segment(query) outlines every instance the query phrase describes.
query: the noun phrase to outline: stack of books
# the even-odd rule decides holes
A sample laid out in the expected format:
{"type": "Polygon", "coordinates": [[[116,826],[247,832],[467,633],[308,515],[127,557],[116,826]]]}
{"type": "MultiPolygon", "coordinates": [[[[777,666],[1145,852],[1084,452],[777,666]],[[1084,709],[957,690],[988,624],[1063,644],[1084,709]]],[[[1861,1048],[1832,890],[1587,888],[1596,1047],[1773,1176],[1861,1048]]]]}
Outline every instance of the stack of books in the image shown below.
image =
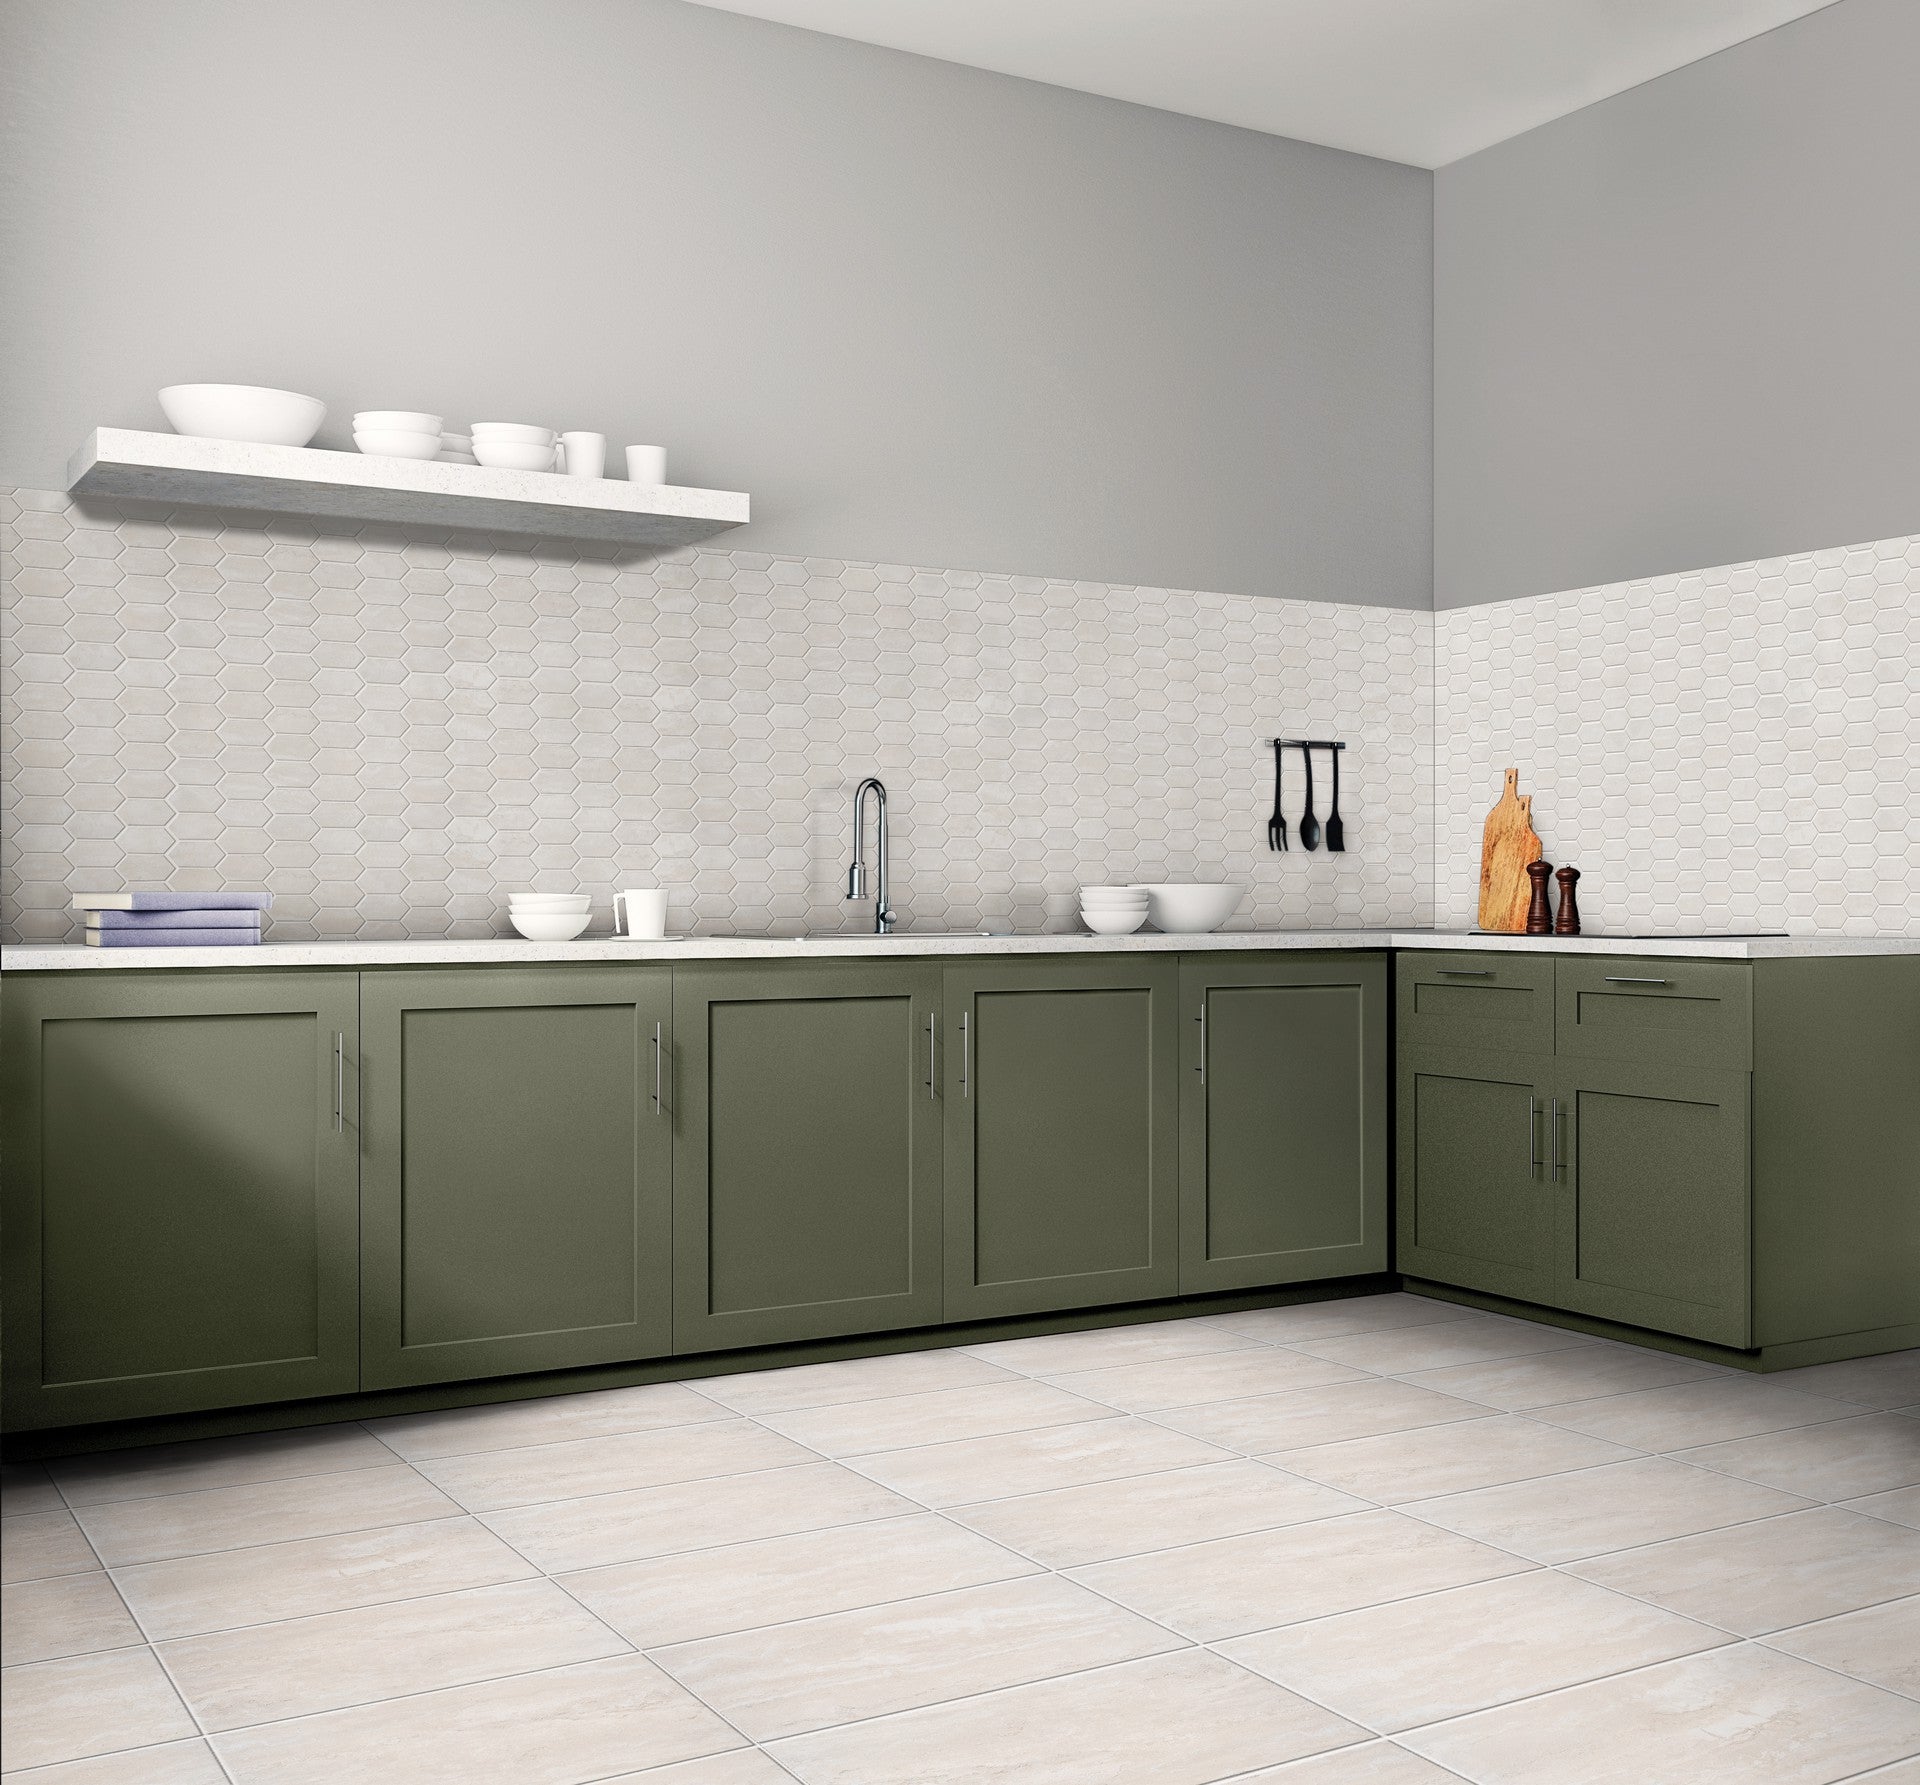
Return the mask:
{"type": "Polygon", "coordinates": [[[254,945],[261,941],[262,914],[271,907],[271,894],[255,892],[140,891],[74,895],[72,908],[85,914],[87,945],[105,947],[193,947],[254,945]]]}

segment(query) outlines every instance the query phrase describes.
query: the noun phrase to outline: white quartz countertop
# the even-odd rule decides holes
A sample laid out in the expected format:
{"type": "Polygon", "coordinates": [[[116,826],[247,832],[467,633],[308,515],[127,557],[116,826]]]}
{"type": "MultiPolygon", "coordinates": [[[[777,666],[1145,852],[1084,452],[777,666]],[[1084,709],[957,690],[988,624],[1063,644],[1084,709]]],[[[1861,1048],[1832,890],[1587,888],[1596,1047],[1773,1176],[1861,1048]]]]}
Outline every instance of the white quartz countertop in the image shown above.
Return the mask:
{"type": "Polygon", "coordinates": [[[1196,935],[1138,934],[1116,938],[1064,933],[1001,935],[902,932],[883,939],[859,930],[803,937],[709,935],[636,942],[602,936],[555,944],[508,937],[481,939],[266,941],[256,946],[203,948],[100,948],[77,944],[8,946],[3,965],[10,971],[218,968],[413,966],[494,963],[582,963],[642,959],[691,961],[1232,951],[1447,949],[1741,960],[1920,954],[1920,937],[1812,936],[1625,936],[1536,937],[1403,929],[1399,930],[1232,930],[1196,935]]]}

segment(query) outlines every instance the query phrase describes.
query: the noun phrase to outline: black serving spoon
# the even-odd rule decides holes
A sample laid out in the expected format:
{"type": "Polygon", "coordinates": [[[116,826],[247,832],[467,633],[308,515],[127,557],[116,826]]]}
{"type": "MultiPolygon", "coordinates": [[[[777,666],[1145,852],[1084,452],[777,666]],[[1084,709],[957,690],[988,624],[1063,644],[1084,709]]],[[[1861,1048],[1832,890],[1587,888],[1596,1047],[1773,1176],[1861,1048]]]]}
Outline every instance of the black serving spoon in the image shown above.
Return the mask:
{"type": "Polygon", "coordinates": [[[1326,846],[1329,852],[1344,852],[1344,828],[1339,812],[1339,789],[1340,785],[1339,768],[1340,752],[1336,749],[1330,752],[1332,781],[1330,810],[1325,824],[1326,846]]]}
{"type": "Polygon", "coordinates": [[[1309,851],[1315,850],[1319,845],[1321,827],[1313,809],[1313,787],[1311,746],[1303,744],[1301,748],[1305,770],[1305,790],[1303,810],[1299,823],[1299,833],[1302,846],[1309,851]]]}
{"type": "Polygon", "coordinates": [[[1267,838],[1270,850],[1284,852],[1289,848],[1287,826],[1283,806],[1283,772],[1284,746],[1277,741],[1274,746],[1275,767],[1274,799],[1272,813],[1267,824],[1267,838]]]}

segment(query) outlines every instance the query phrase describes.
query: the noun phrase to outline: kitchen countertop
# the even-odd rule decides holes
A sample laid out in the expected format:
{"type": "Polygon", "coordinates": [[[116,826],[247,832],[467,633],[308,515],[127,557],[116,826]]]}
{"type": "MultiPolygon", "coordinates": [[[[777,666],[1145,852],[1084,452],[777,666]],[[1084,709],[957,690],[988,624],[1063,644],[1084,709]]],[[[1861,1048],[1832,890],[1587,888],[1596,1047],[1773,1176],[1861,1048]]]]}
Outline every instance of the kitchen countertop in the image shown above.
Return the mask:
{"type": "Polygon", "coordinates": [[[1194,935],[1147,933],[1113,937],[1060,933],[1005,935],[901,933],[887,939],[856,931],[801,937],[708,935],[635,943],[603,936],[562,943],[538,943],[512,937],[473,939],[271,941],[240,948],[99,948],[77,944],[7,946],[3,966],[12,971],[184,968],[354,967],[660,960],[705,961],[917,956],[979,956],[1224,951],[1447,949],[1741,960],[1920,954],[1920,937],[1810,936],[1627,936],[1533,937],[1469,932],[1396,930],[1231,930],[1194,935]]]}

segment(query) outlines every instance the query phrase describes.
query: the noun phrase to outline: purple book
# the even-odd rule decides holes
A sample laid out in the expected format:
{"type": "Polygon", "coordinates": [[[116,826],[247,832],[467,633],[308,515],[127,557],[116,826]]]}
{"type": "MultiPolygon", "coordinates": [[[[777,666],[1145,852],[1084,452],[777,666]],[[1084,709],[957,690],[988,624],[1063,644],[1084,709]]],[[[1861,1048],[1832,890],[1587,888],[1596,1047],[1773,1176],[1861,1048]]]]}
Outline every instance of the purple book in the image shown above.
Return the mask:
{"type": "Polygon", "coordinates": [[[271,908],[271,894],[263,892],[223,891],[146,891],[74,894],[72,909],[83,911],[153,912],[160,911],[231,910],[264,911],[271,908]]]}
{"type": "Polygon", "coordinates": [[[85,937],[87,945],[101,947],[207,947],[260,945],[260,933],[253,928],[195,929],[177,928],[150,931],[104,930],[88,927],[85,937]]]}
{"type": "Polygon", "coordinates": [[[257,909],[193,909],[150,911],[91,910],[86,913],[87,927],[105,930],[127,930],[150,931],[184,928],[230,928],[259,930],[262,915],[257,909]]]}

